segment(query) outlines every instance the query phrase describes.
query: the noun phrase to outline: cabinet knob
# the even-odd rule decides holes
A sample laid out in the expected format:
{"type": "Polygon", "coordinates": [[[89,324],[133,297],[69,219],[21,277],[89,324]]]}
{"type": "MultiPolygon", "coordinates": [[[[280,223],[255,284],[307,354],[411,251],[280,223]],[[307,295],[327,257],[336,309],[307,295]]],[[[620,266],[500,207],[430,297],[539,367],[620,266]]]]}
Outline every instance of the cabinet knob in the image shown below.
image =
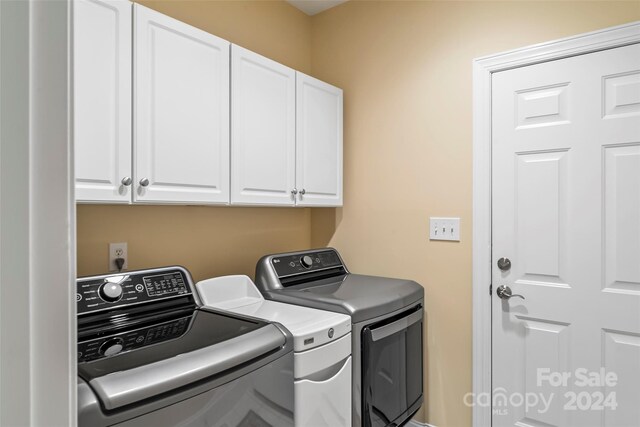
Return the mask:
{"type": "Polygon", "coordinates": [[[149,180],[146,178],[144,178],[139,181],[139,182],[142,187],[147,187],[149,184],[149,180]]]}
{"type": "Polygon", "coordinates": [[[132,183],[132,178],[128,176],[124,176],[126,177],[122,178],[121,182],[123,186],[130,186],[132,183]]]}
{"type": "Polygon", "coordinates": [[[304,195],[306,192],[306,190],[305,189],[301,189],[300,191],[300,195],[304,195]]]}
{"type": "Polygon", "coordinates": [[[298,191],[295,187],[292,191],[291,189],[291,194],[295,195],[299,192],[298,191]]]}

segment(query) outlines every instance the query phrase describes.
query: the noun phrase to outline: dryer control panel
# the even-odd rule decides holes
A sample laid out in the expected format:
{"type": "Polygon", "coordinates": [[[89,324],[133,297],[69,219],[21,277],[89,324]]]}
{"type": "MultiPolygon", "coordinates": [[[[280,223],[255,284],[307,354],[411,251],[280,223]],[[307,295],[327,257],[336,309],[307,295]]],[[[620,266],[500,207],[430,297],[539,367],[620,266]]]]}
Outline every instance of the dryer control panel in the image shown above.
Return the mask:
{"type": "Polygon", "coordinates": [[[274,269],[280,278],[298,274],[338,267],[342,267],[343,265],[337,253],[333,250],[322,250],[314,252],[308,252],[274,256],[271,260],[274,269]]]}
{"type": "Polygon", "coordinates": [[[337,250],[330,248],[323,248],[296,252],[268,255],[261,258],[256,267],[256,285],[262,292],[286,288],[298,285],[304,286],[309,283],[324,279],[341,277],[349,273],[337,250]]]}
{"type": "Polygon", "coordinates": [[[181,267],[169,267],[161,269],[145,270],[83,278],[77,280],[77,288],[76,298],[78,314],[84,314],[98,311],[107,310],[129,305],[147,303],[188,295],[192,295],[192,281],[187,271],[181,267]]]}

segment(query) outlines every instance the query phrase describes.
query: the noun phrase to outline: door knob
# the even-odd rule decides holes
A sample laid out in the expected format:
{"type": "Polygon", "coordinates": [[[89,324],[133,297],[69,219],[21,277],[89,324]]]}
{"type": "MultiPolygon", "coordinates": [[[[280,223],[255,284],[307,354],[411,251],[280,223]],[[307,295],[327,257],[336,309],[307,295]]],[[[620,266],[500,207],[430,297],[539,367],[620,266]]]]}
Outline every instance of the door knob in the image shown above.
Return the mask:
{"type": "Polygon", "coordinates": [[[292,191],[291,189],[291,194],[293,194],[295,196],[298,192],[298,191],[295,187],[292,191]]]}
{"type": "Polygon", "coordinates": [[[512,294],[512,290],[508,286],[504,285],[500,285],[496,290],[497,296],[504,300],[508,300],[513,297],[518,297],[523,299],[524,301],[525,297],[522,295],[516,294],[512,294]]]}
{"type": "Polygon", "coordinates": [[[497,265],[500,270],[504,272],[510,270],[511,266],[511,262],[508,258],[502,257],[504,258],[500,258],[497,262],[497,265]]]}
{"type": "Polygon", "coordinates": [[[303,188],[304,189],[300,190],[300,195],[304,195],[306,192],[307,191],[303,188]]]}
{"type": "Polygon", "coordinates": [[[132,178],[128,176],[124,176],[126,177],[122,178],[121,182],[123,186],[130,186],[132,183],[132,178]]]}
{"type": "Polygon", "coordinates": [[[142,187],[147,187],[149,184],[149,180],[148,178],[144,178],[139,181],[139,182],[142,187]]]}

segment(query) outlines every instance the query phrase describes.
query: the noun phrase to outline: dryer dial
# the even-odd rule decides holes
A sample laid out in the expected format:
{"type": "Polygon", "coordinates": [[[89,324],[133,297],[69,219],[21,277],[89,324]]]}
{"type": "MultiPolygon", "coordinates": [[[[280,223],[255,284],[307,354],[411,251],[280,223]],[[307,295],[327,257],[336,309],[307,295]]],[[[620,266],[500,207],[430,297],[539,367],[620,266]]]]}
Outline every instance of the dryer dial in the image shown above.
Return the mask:
{"type": "Polygon", "coordinates": [[[307,268],[311,268],[311,267],[313,264],[313,258],[310,256],[306,255],[302,257],[301,256],[300,262],[303,267],[307,268]]]}

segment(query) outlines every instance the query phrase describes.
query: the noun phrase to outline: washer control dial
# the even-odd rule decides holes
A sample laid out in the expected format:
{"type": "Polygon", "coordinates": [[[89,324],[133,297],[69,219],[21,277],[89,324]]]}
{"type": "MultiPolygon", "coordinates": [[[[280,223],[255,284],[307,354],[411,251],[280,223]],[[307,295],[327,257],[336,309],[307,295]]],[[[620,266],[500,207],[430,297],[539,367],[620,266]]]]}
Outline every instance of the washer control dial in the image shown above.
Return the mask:
{"type": "Polygon", "coordinates": [[[307,255],[306,255],[302,257],[301,256],[300,262],[303,267],[307,268],[311,268],[311,267],[313,264],[313,259],[311,256],[307,255]]]}
{"type": "Polygon", "coordinates": [[[99,348],[99,354],[106,356],[111,356],[115,355],[119,353],[123,350],[124,346],[124,342],[122,338],[116,337],[117,338],[112,338],[105,341],[99,348]]]}
{"type": "Polygon", "coordinates": [[[104,301],[109,302],[115,302],[120,300],[122,296],[123,292],[122,286],[118,283],[106,282],[100,287],[99,291],[99,295],[104,301]]]}

